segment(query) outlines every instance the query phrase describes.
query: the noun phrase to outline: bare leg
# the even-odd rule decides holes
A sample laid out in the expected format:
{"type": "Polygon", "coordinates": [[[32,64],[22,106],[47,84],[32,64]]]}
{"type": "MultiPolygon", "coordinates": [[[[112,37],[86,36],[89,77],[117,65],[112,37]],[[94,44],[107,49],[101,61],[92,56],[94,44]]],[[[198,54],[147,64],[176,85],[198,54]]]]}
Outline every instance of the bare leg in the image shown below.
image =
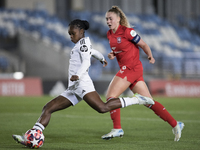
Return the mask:
{"type": "Polygon", "coordinates": [[[72,104],[68,99],[62,96],[59,96],[55,98],[46,104],[43,108],[42,113],[37,122],[41,123],[45,128],[48,124],[50,120],[51,116],[52,113],[56,111],[64,109],[70,107],[72,104]]]}
{"type": "Polygon", "coordinates": [[[112,99],[109,101],[105,103],[102,101],[99,95],[96,91],[92,92],[91,92],[85,95],[83,98],[87,104],[100,113],[105,113],[109,111],[114,109],[121,108],[121,106],[122,106],[119,98],[116,98],[112,99]]]}
{"type": "MultiPolygon", "coordinates": [[[[128,81],[127,81],[126,77],[123,79],[117,76],[114,76],[114,77],[109,86],[108,89],[106,96],[106,99],[119,97],[130,85],[131,83],[128,81]]],[[[120,109],[121,108],[110,111],[110,116],[113,122],[113,128],[115,129],[119,129],[123,128],[121,126],[120,109]]]]}
{"type": "Polygon", "coordinates": [[[149,97],[153,99],[151,95],[145,82],[143,81],[138,81],[134,87],[132,88],[132,92],[135,93],[137,93],[143,96],[149,97]]]}
{"type": "Polygon", "coordinates": [[[108,90],[106,95],[106,99],[110,97],[111,97],[115,98],[120,96],[131,84],[129,81],[128,82],[126,77],[123,79],[117,76],[115,76],[111,82],[108,88],[108,90]]]}

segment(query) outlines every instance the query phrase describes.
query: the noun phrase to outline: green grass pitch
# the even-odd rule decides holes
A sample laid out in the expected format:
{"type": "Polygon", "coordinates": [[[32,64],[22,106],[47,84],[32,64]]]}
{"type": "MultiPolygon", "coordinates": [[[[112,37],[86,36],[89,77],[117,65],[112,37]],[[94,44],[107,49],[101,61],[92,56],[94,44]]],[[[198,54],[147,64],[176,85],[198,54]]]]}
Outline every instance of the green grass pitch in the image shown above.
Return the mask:
{"type": "MultiPolygon", "coordinates": [[[[64,110],[53,113],[49,124],[44,131],[45,139],[44,145],[39,149],[48,150],[200,150],[200,98],[173,98],[155,97],[155,99],[163,104],[168,111],[172,114],[174,118],[185,123],[185,127],[182,133],[182,136],[179,142],[173,142],[174,136],[171,130],[171,126],[166,123],[153,113],[153,111],[143,106],[136,105],[121,109],[121,118],[122,124],[125,134],[123,138],[114,138],[111,140],[102,140],[100,136],[111,131],[112,125],[109,113],[103,114],[98,113],[91,108],[83,101],[75,106],[64,110]]],[[[32,127],[40,115],[42,108],[53,97],[46,96],[41,97],[0,97],[0,150],[22,150],[29,149],[17,143],[12,138],[12,134],[22,134],[32,127]]]]}

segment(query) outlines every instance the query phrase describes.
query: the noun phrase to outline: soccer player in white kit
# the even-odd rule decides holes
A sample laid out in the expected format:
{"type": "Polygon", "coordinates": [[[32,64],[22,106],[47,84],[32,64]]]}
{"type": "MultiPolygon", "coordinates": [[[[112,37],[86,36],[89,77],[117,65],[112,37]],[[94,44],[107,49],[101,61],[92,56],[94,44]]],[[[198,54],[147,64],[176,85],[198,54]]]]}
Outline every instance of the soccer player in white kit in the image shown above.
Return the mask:
{"type": "MultiPolygon", "coordinates": [[[[88,71],[90,64],[90,60],[91,56],[92,56],[99,60],[106,66],[107,62],[102,54],[96,50],[92,49],[92,46],[89,37],[85,37],[85,30],[89,29],[89,25],[88,21],[76,19],[69,24],[68,32],[70,36],[71,40],[75,45],[71,51],[69,63],[69,81],[67,90],[60,94],[60,95],[49,102],[44,106],[41,115],[33,127],[33,129],[38,129],[42,132],[48,124],[50,120],[51,115],[53,112],[67,108],[78,103],[83,99],[88,105],[100,113],[105,113],[117,108],[121,108],[126,107],[130,105],[137,104],[143,105],[144,104],[154,104],[154,101],[150,98],[146,97],[136,94],[131,98],[127,97],[121,98],[114,98],[104,103],[101,99],[99,95],[95,90],[93,83],[88,73],[88,71]]],[[[13,135],[13,137],[17,142],[22,144],[26,146],[23,136],[17,135],[13,135]]]]}

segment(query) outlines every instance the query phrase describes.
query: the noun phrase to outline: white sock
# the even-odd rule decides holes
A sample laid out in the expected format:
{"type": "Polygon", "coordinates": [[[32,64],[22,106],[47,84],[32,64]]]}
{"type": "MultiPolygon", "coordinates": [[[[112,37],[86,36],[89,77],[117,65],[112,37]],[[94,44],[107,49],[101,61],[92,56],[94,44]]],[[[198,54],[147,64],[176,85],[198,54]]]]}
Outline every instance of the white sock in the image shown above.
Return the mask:
{"type": "Polygon", "coordinates": [[[137,104],[139,104],[139,100],[135,97],[130,97],[132,98],[126,97],[121,97],[123,98],[119,98],[121,102],[122,108],[132,105],[137,104]]]}
{"type": "Polygon", "coordinates": [[[42,133],[45,128],[41,123],[37,122],[38,123],[34,123],[36,124],[32,127],[35,129],[37,129],[41,131],[42,133]]]}

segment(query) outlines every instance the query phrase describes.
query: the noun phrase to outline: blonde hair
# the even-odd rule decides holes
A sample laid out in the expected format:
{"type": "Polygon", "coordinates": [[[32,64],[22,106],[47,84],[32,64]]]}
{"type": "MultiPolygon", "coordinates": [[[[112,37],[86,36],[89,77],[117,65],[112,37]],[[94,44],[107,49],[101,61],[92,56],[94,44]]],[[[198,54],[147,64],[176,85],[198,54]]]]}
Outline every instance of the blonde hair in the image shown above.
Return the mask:
{"type": "Polygon", "coordinates": [[[119,21],[120,25],[125,26],[129,28],[130,28],[130,24],[126,16],[122,10],[117,6],[112,6],[110,10],[106,11],[108,12],[112,12],[116,14],[116,15],[120,17],[120,23],[119,21]]]}

